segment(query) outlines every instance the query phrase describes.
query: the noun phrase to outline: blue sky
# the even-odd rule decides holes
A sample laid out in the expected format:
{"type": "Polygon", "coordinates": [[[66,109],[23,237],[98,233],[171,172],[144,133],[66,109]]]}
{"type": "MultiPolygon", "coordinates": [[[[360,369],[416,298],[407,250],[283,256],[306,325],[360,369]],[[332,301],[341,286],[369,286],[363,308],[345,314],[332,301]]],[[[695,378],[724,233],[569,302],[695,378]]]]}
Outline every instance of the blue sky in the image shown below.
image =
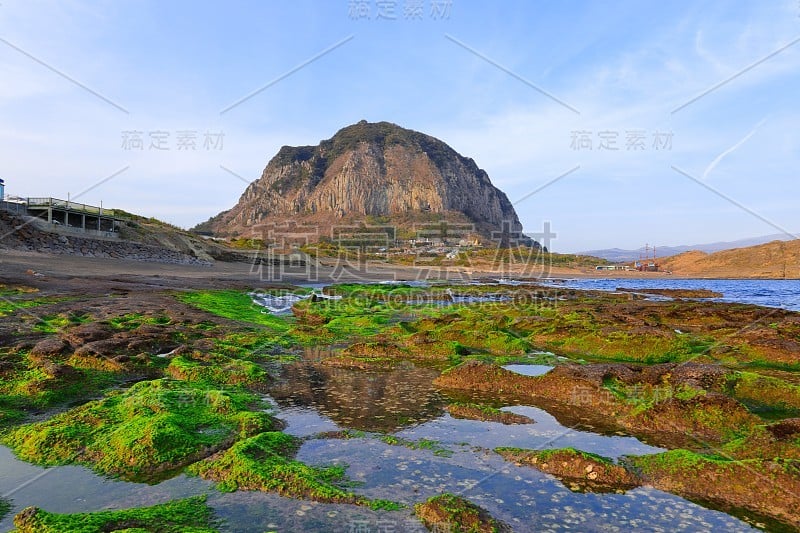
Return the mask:
{"type": "Polygon", "coordinates": [[[800,106],[800,4],[797,0],[753,1],[494,2],[386,0],[396,18],[377,18],[380,1],[357,2],[369,8],[368,18],[357,18],[349,0],[235,2],[59,1],[3,0],[0,8],[0,172],[8,194],[63,197],[80,195],[80,201],[122,208],[189,227],[231,206],[282,145],[314,144],[353,122],[386,120],[439,137],[477,162],[513,201],[527,231],[538,232],[547,220],[558,235],[551,246],[556,251],[701,243],[799,230],[800,106]],[[143,150],[132,149],[128,132],[141,132],[143,150]],[[418,18],[406,18],[405,9],[416,3],[423,9],[418,18]],[[164,150],[151,149],[151,141],[161,136],[164,150]]]}

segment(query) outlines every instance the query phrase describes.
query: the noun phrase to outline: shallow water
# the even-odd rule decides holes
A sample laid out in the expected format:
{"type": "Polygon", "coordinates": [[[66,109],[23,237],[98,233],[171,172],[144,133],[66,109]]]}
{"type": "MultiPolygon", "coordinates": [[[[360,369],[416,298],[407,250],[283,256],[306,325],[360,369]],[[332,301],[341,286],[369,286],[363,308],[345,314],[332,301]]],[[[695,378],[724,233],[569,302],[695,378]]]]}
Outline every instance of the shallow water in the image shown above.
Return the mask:
{"type": "Polygon", "coordinates": [[[545,374],[552,370],[554,367],[547,365],[523,364],[512,364],[501,367],[515,373],[527,376],[540,376],[545,374]]]}
{"type": "MultiPolygon", "coordinates": [[[[615,458],[628,454],[654,453],[660,451],[629,436],[612,436],[566,427],[544,410],[526,405],[503,408],[533,418],[534,424],[511,425],[451,418],[443,407],[453,401],[430,384],[439,371],[409,364],[392,370],[368,372],[326,367],[316,361],[287,364],[270,392],[277,415],[287,423],[286,432],[303,438],[341,429],[356,429],[369,432],[350,439],[312,438],[303,444],[297,458],[312,465],[348,464],[348,477],[359,483],[354,490],[369,497],[389,499],[411,505],[445,491],[463,495],[522,532],[560,530],[568,526],[583,531],[625,531],[630,530],[745,531],[750,526],[733,517],[653,489],[640,488],[624,494],[583,494],[570,492],[559,481],[532,468],[513,466],[491,451],[497,445],[540,449],[570,446],[615,458]],[[387,432],[413,443],[425,439],[437,441],[436,445],[418,449],[384,443],[379,437],[387,432]]],[[[72,466],[43,469],[18,461],[6,448],[0,448],[0,494],[10,493],[17,512],[27,505],[37,505],[54,512],[74,512],[151,505],[191,495],[209,493],[209,503],[226,523],[226,531],[379,531],[423,531],[409,509],[386,514],[352,506],[320,504],[259,493],[220,494],[207,482],[182,475],[153,486],[104,479],[85,468],[72,466]]],[[[13,526],[9,515],[0,525],[3,532],[13,526]]]]}
{"type": "Polygon", "coordinates": [[[11,500],[14,505],[13,512],[0,522],[0,530],[7,531],[13,527],[13,515],[28,506],[38,506],[52,512],[66,513],[92,511],[110,508],[122,508],[153,505],[206,492],[212,484],[194,477],[179,476],[154,486],[106,479],[81,466],[70,466],[43,468],[19,461],[8,448],[0,446],[0,496],[11,500]]]}
{"type": "Polygon", "coordinates": [[[441,371],[405,363],[394,369],[365,371],[331,367],[315,362],[300,362],[284,365],[280,375],[269,391],[280,407],[310,407],[343,427],[366,431],[379,431],[390,432],[435,418],[443,414],[447,401],[431,383],[441,371]]]}
{"type": "MultiPolygon", "coordinates": [[[[363,412],[371,411],[388,419],[397,420],[395,410],[400,409],[408,417],[405,425],[393,433],[397,437],[414,443],[426,439],[437,443],[433,449],[412,449],[403,445],[391,445],[380,440],[380,433],[368,433],[362,437],[345,439],[311,439],[301,449],[297,458],[312,464],[347,464],[349,477],[364,484],[360,490],[372,497],[387,498],[410,505],[442,492],[461,494],[489,510],[494,516],[511,524],[515,531],[542,531],[562,529],[568,525],[582,531],[619,531],[630,530],[745,531],[751,529],[749,525],[727,514],[704,508],[679,497],[644,487],[624,494],[581,494],[571,492],[555,479],[534,469],[514,466],[491,451],[494,447],[507,446],[537,449],[573,447],[616,459],[627,454],[658,453],[661,449],[650,446],[631,436],[612,436],[566,427],[544,410],[530,406],[509,406],[502,409],[533,418],[534,424],[515,425],[455,419],[441,409],[452,400],[442,393],[413,394],[413,390],[432,391],[426,383],[408,383],[414,379],[429,380],[437,373],[410,365],[403,369],[387,372],[372,372],[367,380],[358,379],[359,371],[343,369],[327,374],[327,386],[340,392],[310,400],[306,389],[290,387],[296,394],[283,395],[278,401],[279,416],[287,422],[286,433],[305,437],[342,429],[365,429],[365,420],[354,414],[351,398],[363,398],[363,412]],[[372,405],[369,399],[374,391],[386,387],[398,387],[407,392],[402,403],[372,405]],[[356,384],[363,386],[360,394],[356,384]]],[[[308,364],[300,364],[284,373],[281,390],[294,379],[296,372],[308,372],[308,364]]],[[[369,431],[379,431],[385,424],[371,424],[369,431]]],[[[553,367],[543,365],[521,365],[542,367],[542,371],[553,367]]],[[[378,519],[369,523],[377,531],[378,519]]]]}
{"type": "MultiPolygon", "coordinates": [[[[505,461],[489,449],[499,445],[539,448],[570,446],[593,450],[611,457],[660,451],[631,437],[610,437],[565,428],[541,409],[517,406],[508,410],[534,418],[536,422],[530,425],[506,426],[499,423],[458,420],[446,415],[399,432],[396,436],[415,441],[425,438],[437,440],[440,446],[452,451],[451,457],[426,449],[410,449],[402,445],[389,445],[371,434],[362,438],[310,440],[301,448],[298,458],[309,463],[348,464],[350,477],[363,483],[362,490],[372,496],[392,499],[410,505],[443,492],[459,494],[489,510],[492,515],[512,525],[516,532],[553,531],[570,527],[583,531],[626,531],[630,530],[669,531],[746,531],[752,529],[746,523],[723,513],[707,509],[678,497],[652,489],[642,488],[623,494],[584,494],[571,492],[555,479],[532,468],[518,467],[505,461]]],[[[315,433],[320,427],[333,427],[321,417],[296,416],[294,411],[283,412],[289,424],[287,432],[303,435],[315,433]]],[[[369,522],[375,531],[379,525],[377,520],[369,522]]]]}
{"type": "Polygon", "coordinates": [[[68,466],[43,469],[17,460],[7,448],[0,446],[0,494],[8,497],[14,505],[13,511],[0,522],[0,531],[13,530],[13,516],[27,506],[37,506],[52,512],[69,513],[150,506],[196,495],[207,494],[209,505],[215,510],[216,516],[224,521],[223,531],[260,533],[271,530],[284,532],[295,531],[350,531],[350,524],[366,520],[374,522],[389,519],[399,521],[407,517],[401,513],[379,513],[351,505],[333,505],[302,501],[256,492],[243,492],[230,494],[218,493],[210,482],[182,475],[154,486],[106,479],[80,466],[68,466]]]}

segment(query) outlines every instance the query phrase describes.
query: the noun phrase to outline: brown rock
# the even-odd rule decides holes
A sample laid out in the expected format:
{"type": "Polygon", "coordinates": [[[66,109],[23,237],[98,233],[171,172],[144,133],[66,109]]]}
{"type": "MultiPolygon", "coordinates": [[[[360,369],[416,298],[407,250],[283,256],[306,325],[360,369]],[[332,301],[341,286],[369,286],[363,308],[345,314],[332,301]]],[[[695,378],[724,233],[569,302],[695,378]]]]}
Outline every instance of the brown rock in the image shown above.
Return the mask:
{"type": "Polygon", "coordinates": [[[31,351],[31,356],[50,356],[59,355],[65,352],[70,345],[63,339],[56,337],[49,337],[37,343],[31,351]]]}
{"type": "Polygon", "coordinates": [[[767,426],[767,430],[778,440],[783,441],[790,441],[796,439],[800,434],[800,418],[790,418],[767,426]]]}
{"type": "Polygon", "coordinates": [[[63,337],[74,346],[81,346],[87,343],[108,339],[114,334],[107,326],[96,323],[89,323],[74,328],[66,332],[63,337]]]}

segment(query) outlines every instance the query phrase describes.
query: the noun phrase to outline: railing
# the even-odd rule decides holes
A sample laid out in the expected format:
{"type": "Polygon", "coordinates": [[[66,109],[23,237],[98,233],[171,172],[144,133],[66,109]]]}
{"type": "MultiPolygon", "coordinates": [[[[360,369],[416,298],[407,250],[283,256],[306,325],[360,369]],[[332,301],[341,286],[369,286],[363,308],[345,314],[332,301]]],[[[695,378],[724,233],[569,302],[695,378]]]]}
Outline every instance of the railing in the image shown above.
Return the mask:
{"type": "Polygon", "coordinates": [[[116,212],[112,209],[107,209],[69,201],[52,198],[27,198],[27,205],[29,209],[46,208],[59,208],[93,215],[114,217],[116,212]]]}
{"type": "Polygon", "coordinates": [[[20,215],[27,215],[27,206],[25,203],[15,202],[9,202],[0,200],[0,210],[9,212],[20,215]]]}

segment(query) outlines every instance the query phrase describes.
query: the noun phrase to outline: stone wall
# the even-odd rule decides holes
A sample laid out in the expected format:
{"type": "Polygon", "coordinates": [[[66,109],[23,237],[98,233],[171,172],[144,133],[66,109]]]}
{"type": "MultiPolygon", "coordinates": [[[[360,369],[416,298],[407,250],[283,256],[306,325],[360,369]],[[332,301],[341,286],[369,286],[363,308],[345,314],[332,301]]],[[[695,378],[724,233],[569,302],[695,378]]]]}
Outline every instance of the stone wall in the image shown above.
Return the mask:
{"type": "Polygon", "coordinates": [[[29,220],[4,212],[0,212],[0,248],[60,255],[69,255],[87,257],[124,259],[128,260],[174,264],[211,266],[211,262],[187,254],[161,247],[142,244],[130,241],[99,240],[81,236],[65,235],[43,231],[29,220]]]}

